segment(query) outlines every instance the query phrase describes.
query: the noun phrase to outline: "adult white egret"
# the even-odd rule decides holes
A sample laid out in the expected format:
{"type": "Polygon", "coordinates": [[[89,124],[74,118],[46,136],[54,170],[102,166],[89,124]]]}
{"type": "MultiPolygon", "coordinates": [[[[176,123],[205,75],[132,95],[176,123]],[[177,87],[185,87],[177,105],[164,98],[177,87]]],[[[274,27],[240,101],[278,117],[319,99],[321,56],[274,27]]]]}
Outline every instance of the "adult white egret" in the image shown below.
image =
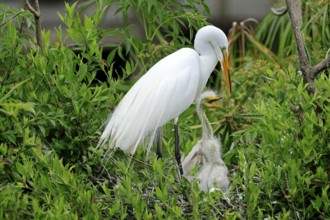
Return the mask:
{"type": "Polygon", "coordinates": [[[220,189],[224,192],[228,190],[229,185],[228,174],[228,170],[224,162],[221,157],[221,145],[219,140],[213,136],[213,131],[211,126],[203,110],[203,105],[210,107],[219,107],[216,105],[206,101],[213,101],[218,99],[213,91],[206,91],[201,94],[197,101],[196,111],[201,122],[203,134],[202,137],[192,149],[185,159],[182,161],[183,175],[190,181],[195,180],[195,179],[199,181],[199,186],[201,190],[206,191],[214,189],[220,189]],[[198,165],[198,169],[196,175],[191,175],[191,171],[198,165]]]}
{"type": "MultiPolygon", "coordinates": [[[[218,28],[210,25],[199,29],[195,37],[194,46],[195,50],[190,48],[183,48],[165,57],[158,62],[143,76],[138,80],[123,98],[113,113],[109,117],[108,121],[98,143],[98,147],[102,147],[108,142],[108,149],[117,148],[122,149],[125,153],[134,154],[137,148],[141,143],[147,134],[151,134],[151,141],[155,134],[156,129],[163,125],[167,122],[178,117],[183,111],[187,109],[200,94],[204,88],[210,75],[216,66],[217,62],[220,61],[226,83],[230,91],[231,90],[230,79],[228,68],[228,41],[226,35],[218,28]]],[[[178,148],[178,141],[176,141],[176,160],[180,163],[180,154],[178,148]]],[[[149,144],[148,153],[151,145],[149,144]]]]}

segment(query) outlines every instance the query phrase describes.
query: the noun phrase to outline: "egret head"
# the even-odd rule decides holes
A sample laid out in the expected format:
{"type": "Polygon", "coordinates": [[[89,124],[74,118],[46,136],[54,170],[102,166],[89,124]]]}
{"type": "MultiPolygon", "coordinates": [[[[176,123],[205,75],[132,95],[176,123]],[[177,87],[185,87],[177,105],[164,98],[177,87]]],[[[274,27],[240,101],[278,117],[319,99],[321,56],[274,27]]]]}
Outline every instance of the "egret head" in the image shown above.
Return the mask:
{"type": "Polygon", "coordinates": [[[207,90],[202,93],[197,100],[197,105],[201,105],[199,104],[203,103],[205,107],[212,108],[220,108],[220,105],[219,105],[213,102],[220,100],[221,98],[217,96],[215,92],[212,90],[207,90]]]}
{"type": "Polygon", "coordinates": [[[196,103],[196,111],[199,118],[201,122],[202,126],[203,136],[202,138],[203,140],[211,138],[213,135],[213,131],[211,126],[204,112],[203,111],[204,107],[211,108],[219,108],[220,106],[213,102],[220,99],[221,98],[217,97],[215,92],[211,90],[206,90],[208,91],[205,91],[197,98],[196,103]]]}
{"type": "Polygon", "coordinates": [[[224,74],[224,76],[229,92],[231,92],[231,84],[229,71],[228,56],[228,40],[224,32],[220,29],[214,26],[210,25],[208,25],[198,30],[198,31],[195,38],[195,43],[194,43],[196,51],[197,51],[201,54],[206,54],[211,50],[215,53],[217,58],[221,64],[221,67],[224,74]]]}

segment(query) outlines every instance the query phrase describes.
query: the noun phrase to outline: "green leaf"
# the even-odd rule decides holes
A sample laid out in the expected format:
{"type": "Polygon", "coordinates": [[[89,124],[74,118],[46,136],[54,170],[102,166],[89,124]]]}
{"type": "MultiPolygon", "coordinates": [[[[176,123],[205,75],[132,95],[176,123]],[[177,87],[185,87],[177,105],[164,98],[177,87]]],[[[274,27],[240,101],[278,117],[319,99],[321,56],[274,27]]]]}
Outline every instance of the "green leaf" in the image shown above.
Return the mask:
{"type": "Polygon", "coordinates": [[[21,86],[27,82],[31,80],[31,78],[29,78],[21,82],[14,85],[6,95],[1,98],[0,97],[0,102],[2,102],[10,97],[13,92],[21,86]]]}

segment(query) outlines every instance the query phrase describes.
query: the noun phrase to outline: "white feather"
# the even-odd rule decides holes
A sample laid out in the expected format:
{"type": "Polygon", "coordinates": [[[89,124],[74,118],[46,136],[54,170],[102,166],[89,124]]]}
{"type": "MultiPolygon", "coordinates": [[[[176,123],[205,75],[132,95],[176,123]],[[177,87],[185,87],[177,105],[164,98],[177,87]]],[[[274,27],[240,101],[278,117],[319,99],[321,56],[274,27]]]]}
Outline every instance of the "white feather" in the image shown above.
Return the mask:
{"type": "Polygon", "coordinates": [[[153,131],[167,122],[175,118],[191,105],[197,93],[199,78],[199,56],[197,52],[191,49],[185,48],[178,51],[166,57],[153,66],[128,92],[118,106],[112,115],[101,137],[99,145],[103,145],[106,141],[110,141],[110,147],[119,147],[126,153],[133,154],[147,133],[153,131]],[[165,72],[163,68],[167,63],[171,63],[165,72]],[[194,68],[189,64],[194,63],[194,68]]]}
{"type": "Polygon", "coordinates": [[[134,154],[137,148],[142,142],[147,134],[151,134],[152,140],[156,130],[167,122],[177,117],[192,104],[194,100],[203,90],[210,75],[214,69],[218,61],[223,59],[222,49],[228,49],[228,41],[224,33],[219,29],[213,26],[207,26],[202,28],[197,32],[194,45],[196,49],[184,48],[177,51],[164,58],[157,63],[142,77],[133,86],[124,97],[108,120],[104,131],[99,140],[98,147],[103,147],[108,143],[107,149],[120,148],[126,153],[134,154]]]}

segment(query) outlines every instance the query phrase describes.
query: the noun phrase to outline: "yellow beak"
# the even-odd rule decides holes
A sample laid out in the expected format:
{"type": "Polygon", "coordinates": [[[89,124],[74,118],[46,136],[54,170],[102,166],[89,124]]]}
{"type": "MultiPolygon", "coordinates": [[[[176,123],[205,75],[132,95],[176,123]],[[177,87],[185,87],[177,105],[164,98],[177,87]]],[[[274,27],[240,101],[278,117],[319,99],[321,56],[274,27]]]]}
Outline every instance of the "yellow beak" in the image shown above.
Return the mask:
{"type": "Polygon", "coordinates": [[[221,106],[217,104],[213,103],[205,103],[205,106],[208,108],[221,108],[221,106]]]}
{"type": "Polygon", "coordinates": [[[221,106],[217,104],[213,103],[214,102],[222,98],[215,96],[210,96],[208,97],[207,98],[207,102],[203,104],[207,107],[210,108],[221,108],[221,106]]]}
{"type": "Polygon", "coordinates": [[[231,83],[229,70],[228,55],[226,51],[222,49],[223,59],[221,62],[222,71],[223,71],[226,84],[228,88],[230,94],[231,92],[231,83]]]}

